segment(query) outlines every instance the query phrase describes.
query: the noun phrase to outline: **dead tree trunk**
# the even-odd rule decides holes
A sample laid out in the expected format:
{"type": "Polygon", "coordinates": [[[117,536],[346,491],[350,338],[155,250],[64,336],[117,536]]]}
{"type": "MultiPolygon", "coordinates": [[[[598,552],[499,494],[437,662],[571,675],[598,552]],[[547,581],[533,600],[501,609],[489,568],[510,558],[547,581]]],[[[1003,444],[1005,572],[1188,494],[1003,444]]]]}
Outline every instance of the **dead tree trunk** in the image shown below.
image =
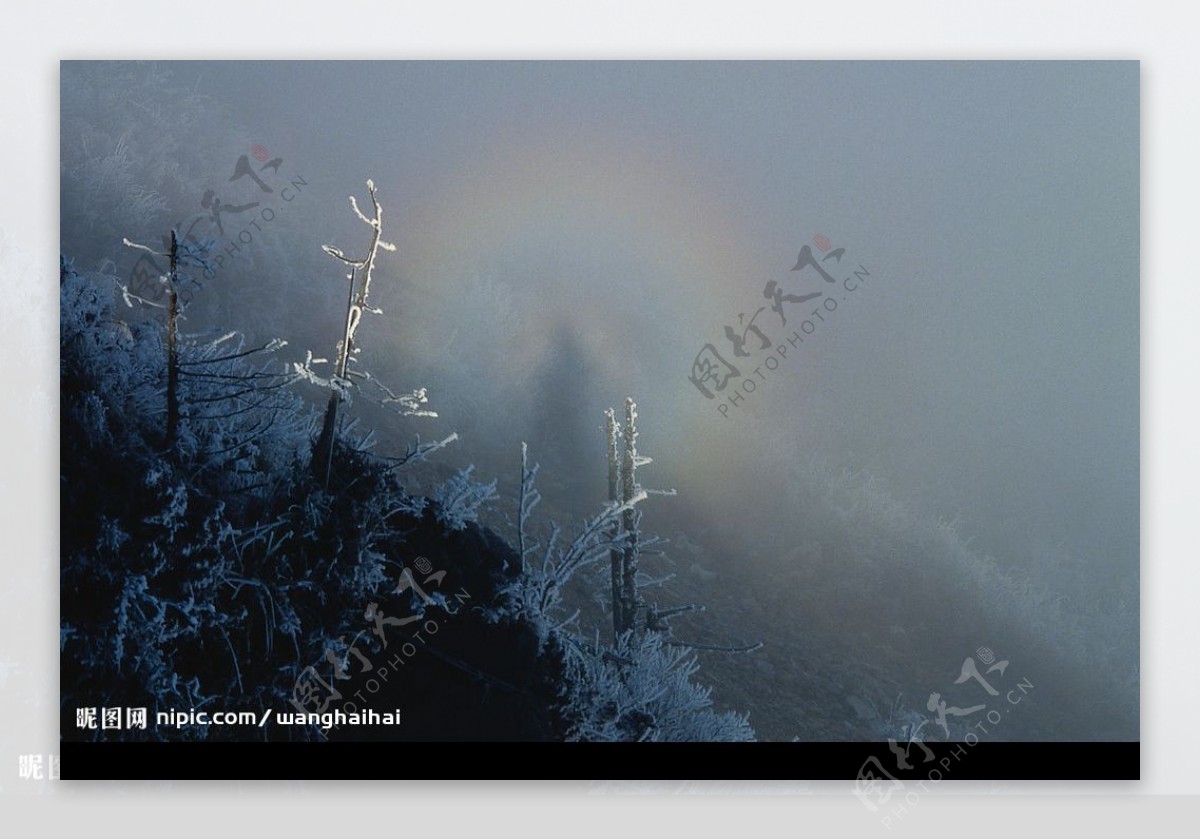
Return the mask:
{"type": "Polygon", "coordinates": [[[622,549],[622,628],[627,631],[635,627],[638,606],[637,580],[639,552],[637,522],[638,515],[632,503],[637,489],[635,473],[638,462],[636,447],[636,424],[637,414],[636,405],[631,398],[627,398],[625,409],[625,423],[623,433],[623,448],[621,464],[621,484],[622,502],[629,506],[622,515],[622,527],[625,543],[622,549]]]}
{"type": "Polygon", "coordinates": [[[368,180],[367,185],[375,216],[369,218],[361,212],[354,196],[350,197],[351,207],[358,218],[372,228],[372,236],[365,258],[348,258],[340,249],[327,245],[322,247],[326,253],[350,267],[348,304],[342,339],[339,343],[336,368],[322,429],[313,453],[313,472],[328,486],[336,437],[337,417],[342,395],[342,389],[348,386],[352,373],[349,364],[354,353],[354,337],[364,312],[369,311],[368,300],[375,261],[379,250],[394,251],[395,246],[382,240],[382,209],[377,197],[373,181],[368,180]]]}
{"type": "MultiPolygon", "coordinates": [[[[612,604],[614,643],[625,628],[622,606],[623,600],[622,550],[616,546],[621,527],[619,520],[614,520],[610,534],[613,546],[610,550],[612,604]]],[[[612,503],[620,503],[621,498],[620,475],[620,455],[618,443],[618,429],[614,410],[610,408],[605,411],[606,446],[608,463],[608,500],[612,503]]]]}
{"type": "Polygon", "coordinates": [[[343,337],[339,344],[335,368],[335,387],[331,388],[330,395],[323,421],[322,430],[314,449],[313,465],[327,486],[331,469],[338,415],[341,399],[341,391],[336,385],[346,379],[355,323],[355,306],[356,290],[355,285],[356,271],[353,266],[348,276],[349,282],[349,292],[343,337]]]}
{"type": "Polygon", "coordinates": [[[748,652],[762,648],[762,642],[738,645],[723,645],[683,642],[674,639],[670,623],[671,618],[684,613],[704,610],[704,606],[693,604],[661,610],[656,603],[642,603],[638,590],[639,556],[642,542],[640,532],[640,514],[635,505],[646,498],[649,492],[659,492],[663,495],[675,495],[675,491],[648,491],[639,487],[636,478],[637,467],[651,463],[651,459],[639,454],[637,448],[637,407],[632,398],[626,398],[624,426],[619,431],[614,409],[605,410],[606,453],[608,458],[608,486],[610,503],[617,508],[609,533],[613,614],[614,646],[622,634],[633,630],[653,632],[663,635],[667,645],[733,653],[748,652]]]}

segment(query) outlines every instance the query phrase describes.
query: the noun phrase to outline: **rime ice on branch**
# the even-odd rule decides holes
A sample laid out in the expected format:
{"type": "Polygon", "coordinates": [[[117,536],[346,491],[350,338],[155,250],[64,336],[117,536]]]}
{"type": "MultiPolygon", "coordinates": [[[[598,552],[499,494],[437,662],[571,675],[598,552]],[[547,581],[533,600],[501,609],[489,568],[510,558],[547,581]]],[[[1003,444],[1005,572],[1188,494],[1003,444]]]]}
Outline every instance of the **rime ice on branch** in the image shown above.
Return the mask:
{"type": "Polygon", "coordinates": [[[360,209],[354,196],[349,197],[351,207],[358,218],[372,229],[371,241],[365,257],[349,258],[338,248],[328,245],[321,246],[325,252],[349,267],[347,308],[342,337],[337,344],[333,375],[325,379],[312,370],[312,364],[328,361],[323,359],[313,359],[310,351],[304,365],[295,364],[296,372],[305,379],[331,388],[321,433],[313,450],[313,471],[328,485],[337,430],[338,412],[342,400],[349,396],[349,389],[355,380],[373,385],[382,396],[375,401],[384,406],[396,405],[404,416],[438,416],[422,407],[428,401],[424,387],[405,394],[395,393],[377,380],[369,372],[352,370],[351,365],[360,349],[355,344],[356,333],[364,313],[382,314],[381,310],[369,306],[368,300],[377,255],[380,250],[395,252],[395,246],[382,240],[382,211],[373,181],[368,179],[367,186],[373,209],[373,217],[367,217],[360,209]]]}
{"type": "Polygon", "coordinates": [[[645,630],[660,634],[667,645],[727,652],[748,652],[761,647],[761,642],[742,645],[724,645],[675,641],[670,623],[672,618],[688,612],[705,610],[702,605],[692,604],[660,610],[658,603],[648,604],[640,596],[639,587],[654,584],[640,577],[639,560],[642,545],[647,543],[640,534],[641,513],[635,506],[637,501],[652,492],[674,495],[674,491],[648,491],[642,488],[636,481],[636,468],[653,462],[651,458],[640,455],[637,448],[637,405],[630,397],[625,402],[624,426],[619,430],[615,412],[612,408],[605,410],[606,451],[608,459],[608,487],[610,506],[620,506],[622,516],[613,519],[609,536],[614,640],[618,643],[623,635],[635,630],[645,630]]]}
{"type": "Polygon", "coordinates": [[[532,543],[529,532],[530,514],[541,498],[534,485],[538,467],[530,464],[526,445],[522,444],[519,498],[516,526],[520,573],[503,591],[514,596],[513,604],[493,610],[491,620],[498,621],[507,615],[520,616],[535,628],[540,646],[553,640],[560,643],[568,676],[564,689],[563,714],[570,723],[569,740],[753,740],[753,731],[744,715],[713,710],[710,691],[691,679],[698,667],[695,650],[746,652],[762,644],[724,645],[678,641],[671,632],[670,619],[687,612],[704,609],[695,605],[666,608],[645,601],[638,592],[663,581],[650,580],[638,567],[639,554],[657,541],[641,534],[638,506],[652,494],[674,496],[674,491],[648,491],[636,482],[636,468],[652,461],[637,452],[637,405],[627,399],[623,426],[612,409],[606,410],[604,431],[608,464],[608,502],[599,514],[579,524],[570,543],[560,539],[562,532],[553,521],[543,543],[532,543]],[[614,637],[611,644],[602,644],[598,628],[593,642],[578,632],[579,609],[570,610],[563,595],[575,572],[606,560],[610,563],[614,637]]]}
{"type": "MultiPolygon", "coordinates": [[[[610,571],[612,602],[612,616],[614,640],[626,629],[622,609],[623,553],[618,544],[621,530],[620,522],[614,519],[611,528],[610,571]]],[[[610,408],[605,410],[606,451],[608,463],[608,501],[613,505],[618,504],[621,498],[620,485],[620,453],[618,439],[618,429],[614,410],[610,408]]]]}
{"type": "Polygon", "coordinates": [[[636,467],[651,463],[652,459],[639,455],[637,451],[637,406],[631,398],[626,398],[624,421],[618,442],[617,422],[614,410],[610,408],[605,413],[606,448],[608,459],[608,486],[610,503],[620,504],[623,509],[621,517],[613,522],[611,538],[613,547],[610,553],[614,632],[614,637],[635,629],[637,614],[643,606],[638,599],[638,564],[640,553],[640,513],[635,507],[637,497],[647,494],[636,482],[636,467]]]}
{"type": "MultiPolygon", "coordinates": [[[[178,343],[178,322],[181,315],[178,288],[180,279],[191,279],[179,271],[181,264],[189,263],[208,268],[207,253],[212,243],[193,244],[180,239],[177,230],[171,229],[166,253],[158,252],[147,246],[123,238],[123,245],[168,260],[168,272],[160,278],[166,289],[166,345],[167,357],[166,424],[164,436],[164,448],[173,448],[177,439],[180,419],[179,381],[180,369],[178,343]]],[[[159,306],[132,294],[126,285],[118,283],[125,303],[132,307],[134,300],[145,305],[159,306]]]]}
{"type": "Polygon", "coordinates": [[[279,397],[279,392],[298,378],[294,374],[278,370],[270,361],[255,370],[247,367],[254,357],[269,356],[288,344],[278,337],[256,347],[246,349],[238,332],[229,332],[211,341],[198,341],[199,336],[181,334],[178,327],[186,308],[186,283],[198,288],[199,282],[182,268],[194,265],[208,272],[215,268],[209,257],[216,243],[211,239],[180,236],[176,228],[163,238],[165,253],[123,238],[125,245],[152,257],[166,258],[168,270],[158,278],[166,292],[166,303],[157,303],[133,293],[127,284],[115,281],[125,305],[133,309],[135,305],[165,310],[166,412],[163,449],[203,460],[206,467],[223,462],[274,426],[280,414],[290,410],[279,397]],[[245,415],[257,415],[266,419],[235,431],[238,422],[232,419],[245,415]],[[204,439],[216,449],[205,449],[204,439]]]}

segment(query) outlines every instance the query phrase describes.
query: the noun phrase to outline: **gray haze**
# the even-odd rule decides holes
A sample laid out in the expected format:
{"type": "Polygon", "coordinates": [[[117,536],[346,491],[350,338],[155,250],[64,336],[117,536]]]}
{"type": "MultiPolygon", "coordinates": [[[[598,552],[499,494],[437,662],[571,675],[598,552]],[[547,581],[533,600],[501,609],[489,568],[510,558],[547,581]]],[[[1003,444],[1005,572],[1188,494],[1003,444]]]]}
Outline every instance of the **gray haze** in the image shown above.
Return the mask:
{"type": "MultiPolygon", "coordinates": [[[[951,685],[963,658],[988,643],[1025,671],[1122,687],[1086,708],[1065,686],[1030,737],[1137,737],[1139,69],[1136,63],[174,63],[148,82],[134,69],[122,76],[99,64],[63,65],[63,248],[88,268],[126,272],[133,259],[72,213],[102,192],[120,205],[121,181],[148,186],[164,198],[135,239],[197,211],[203,186],[245,196],[231,165],[254,142],[308,184],[274,225],[255,235],[253,261],[234,262],[198,294],[194,319],[261,337],[286,336],[302,359],[302,347],[329,354],[344,292],[337,269],[318,249],[325,242],[354,252],[365,245],[364,228],[349,213],[346,195],[364,196],[368,176],[380,187],[386,235],[399,249],[381,258],[375,301],[386,313],[361,327],[364,362],[394,387],[427,387],[438,420],[392,420],[363,408],[384,450],[458,431],[446,464],[474,463],[504,489],[514,483],[520,441],[542,462],[549,511],[570,518],[595,510],[603,495],[602,410],[630,395],[639,401],[643,450],[654,458],[643,483],[678,490],[646,508],[646,528],[688,534],[694,557],[673,557],[683,583],[712,607],[698,625],[711,638],[754,634],[768,642],[760,664],[708,662],[719,700],[756,704],[727,687],[740,679],[777,679],[787,661],[832,653],[912,663],[920,678],[888,664],[888,684],[903,685],[923,708],[921,693],[951,685]],[[724,326],[769,307],[757,317],[776,347],[820,300],[788,308],[783,329],[762,289],[770,279],[789,292],[821,290],[814,276],[789,273],[801,248],[824,233],[844,255],[838,279],[862,265],[870,274],[726,417],[687,380],[694,357],[707,342],[733,362],[724,326]],[[956,542],[946,553],[967,552],[988,571],[961,575],[923,554],[923,535],[893,550],[885,539],[890,527],[931,534],[939,522],[956,521],[956,542]],[[124,133],[137,154],[100,187],[80,173],[124,133]],[[139,77],[137,94],[106,111],[104,88],[139,77]],[[1040,617],[1019,592],[1046,594],[1061,614],[1040,617]],[[928,628],[917,642],[909,618],[933,621],[943,635],[928,628]],[[889,576],[887,591],[869,594],[875,569],[889,576]],[[186,92],[187,120],[171,112],[186,92]]],[[[750,710],[765,737],[788,736],[787,707],[801,714],[804,697],[750,710]]],[[[849,695],[875,696],[868,685],[848,686],[849,695]]]]}

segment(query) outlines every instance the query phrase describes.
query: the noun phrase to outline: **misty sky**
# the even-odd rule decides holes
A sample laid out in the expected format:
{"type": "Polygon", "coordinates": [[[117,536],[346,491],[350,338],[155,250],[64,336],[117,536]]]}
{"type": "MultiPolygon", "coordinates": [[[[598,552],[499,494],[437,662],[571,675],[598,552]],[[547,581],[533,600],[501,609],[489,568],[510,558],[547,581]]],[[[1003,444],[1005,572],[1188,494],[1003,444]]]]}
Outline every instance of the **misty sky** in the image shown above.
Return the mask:
{"type": "MultiPolygon", "coordinates": [[[[292,157],[322,197],[345,195],[373,176],[389,204],[406,287],[414,294],[462,293],[461,307],[472,307],[471,284],[482,278],[510,287],[524,313],[516,367],[535,366],[568,335],[590,370],[583,418],[631,392],[643,402],[644,447],[671,468],[685,457],[742,466],[703,498],[737,497],[782,479],[773,473],[794,449],[881,474],[901,495],[934,515],[958,516],[979,532],[1022,534],[1127,566],[1137,547],[1138,381],[1138,68],[1136,63],[383,63],[236,63],[177,64],[180,76],[229,106],[234,118],[292,157]],[[872,273],[868,287],[855,293],[741,408],[724,417],[686,380],[693,357],[707,341],[729,354],[723,326],[765,304],[762,287],[771,278],[788,287],[798,250],[820,232],[872,273]]],[[[756,320],[777,343],[791,333],[769,309],[756,320]]],[[[446,365],[470,365],[484,340],[477,335],[446,365]]]]}

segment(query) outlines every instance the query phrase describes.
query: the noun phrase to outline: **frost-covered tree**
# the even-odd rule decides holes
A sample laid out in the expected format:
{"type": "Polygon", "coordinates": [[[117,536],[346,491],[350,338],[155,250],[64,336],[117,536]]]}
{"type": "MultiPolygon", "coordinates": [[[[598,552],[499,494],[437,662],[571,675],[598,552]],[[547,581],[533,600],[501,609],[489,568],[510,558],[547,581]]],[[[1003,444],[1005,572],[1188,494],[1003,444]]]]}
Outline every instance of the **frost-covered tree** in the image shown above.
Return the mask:
{"type": "MultiPolygon", "coordinates": [[[[624,545],[622,553],[621,605],[622,631],[628,631],[634,629],[639,608],[638,587],[639,535],[640,513],[631,506],[623,512],[621,523],[624,545]]],[[[622,503],[628,503],[639,490],[636,478],[636,467],[650,463],[652,459],[638,455],[637,447],[637,410],[635,402],[627,397],[621,443],[620,482],[622,503]]]]}
{"type": "Polygon", "coordinates": [[[437,487],[430,498],[437,504],[437,513],[440,521],[453,531],[461,531],[470,523],[478,521],[478,516],[482,507],[497,498],[495,480],[486,483],[474,481],[470,476],[474,470],[474,465],[465,468],[437,487]]]}
{"type": "MultiPolygon", "coordinates": [[[[622,611],[623,553],[617,544],[620,534],[620,521],[613,521],[611,528],[611,539],[613,544],[610,550],[611,607],[614,642],[626,628],[622,611]]],[[[618,428],[614,410],[609,408],[605,410],[606,451],[608,464],[608,499],[611,504],[617,504],[621,498],[620,473],[620,451],[618,439],[618,428]]]]}
{"type": "Polygon", "coordinates": [[[631,397],[625,401],[624,422],[618,433],[615,411],[610,408],[605,411],[605,443],[608,462],[608,484],[610,504],[620,503],[622,515],[614,521],[610,535],[610,554],[614,639],[634,631],[645,630],[661,634],[668,644],[698,649],[731,652],[748,652],[762,646],[760,642],[743,645],[722,645],[694,642],[681,642],[674,639],[670,619],[689,612],[705,610],[702,605],[692,604],[662,609],[655,603],[648,603],[640,596],[640,589],[646,580],[639,569],[639,558],[645,541],[640,531],[641,513],[634,500],[643,498],[651,492],[673,495],[674,491],[647,491],[637,483],[636,468],[652,463],[652,459],[640,454],[637,447],[637,405],[631,397]]]}
{"type": "Polygon", "coordinates": [[[567,645],[566,715],[569,723],[568,739],[586,741],[752,741],[755,736],[747,717],[734,711],[716,712],[712,707],[711,690],[693,679],[699,668],[694,652],[671,644],[657,633],[623,634],[615,648],[600,654],[591,645],[567,645]]]}
{"type": "MultiPolygon", "coordinates": [[[[619,427],[614,408],[605,410],[606,451],[608,463],[608,494],[610,503],[622,506],[622,515],[612,524],[611,539],[613,545],[610,555],[614,637],[638,627],[638,614],[643,608],[639,595],[639,560],[643,543],[640,532],[640,512],[636,507],[636,499],[657,491],[646,491],[637,483],[636,472],[638,467],[652,463],[652,459],[639,454],[637,447],[637,405],[630,397],[625,401],[624,422],[619,427]]],[[[675,491],[666,491],[663,495],[673,495],[675,491]]]]}
{"type": "Polygon", "coordinates": [[[370,307],[369,298],[377,256],[380,250],[394,252],[396,247],[382,239],[382,207],[378,199],[374,182],[368,178],[367,186],[374,213],[370,218],[362,212],[354,196],[348,198],[356,217],[371,228],[371,239],[365,255],[361,257],[349,257],[338,248],[328,245],[321,246],[324,252],[348,267],[348,296],[342,335],[337,344],[333,372],[328,378],[319,376],[312,369],[313,364],[328,361],[313,358],[310,351],[303,365],[295,364],[296,372],[307,380],[329,387],[330,392],[321,432],[314,447],[312,463],[317,477],[328,485],[337,433],[339,409],[355,380],[373,385],[382,395],[381,404],[398,406],[401,414],[408,416],[438,416],[434,413],[421,407],[428,401],[424,387],[405,394],[395,393],[377,380],[368,371],[354,370],[352,366],[360,349],[354,341],[364,313],[382,314],[381,309],[370,307]]]}
{"type": "Polygon", "coordinates": [[[213,243],[207,240],[189,240],[181,237],[174,227],[165,239],[166,252],[156,251],[148,246],[123,239],[123,245],[150,255],[165,258],[168,266],[167,271],[159,279],[165,290],[165,303],[159,304],[133,294],[127,286],[117,281],[126,304],[132,307],[135,300],[143,306],[160,307],[165,310],[166,386],[166,416],[164,438],[164,447],[169,449],[176,444],[181,416],[180,399],[179,322],[182,316],[181,283],[189,282],[199,286],[194,277],[180,271],[182,266],[189,265],[205,269],[212,268],[208,255],[213,243]]]}
{"type": "MultiPolygon", "coordinates": [[[[529,466],[527,448],[523,444],[517,523],[517,540],[522,572],[510,586],[518,616],[532,624],[543,647],[557,646],[563,651],[568,675],[563,685],[563,713],[569,724],[569,737],[580,740],[753,740],[754,734],[744,715],[714,712],[709,690],[692,679],[698,668],[695,650],[741,652],[755,649],[762,644],[731,646],[686,642],[675,639],[668,624],[674,616],[704,608],[694,605],[665,609],[644,602],[639,591],[660,581],[649,580],[638,566],[641,552],[658,541],[641,533],[639,505],[652,494],[673,495],[674,491],[650,491],[636,481],[636,468],[652,462],[637,451],[637,406],[627,399],[623,426],[619,427],[614,409],[606,410],[604,427],[608,465],[608,503],[600,513],[582,523],[568,542],[553,522],[543,546],[533,543],[528,533],[530,513],[541,499],[534,485],[538,465],[529,466]],[[578,630],[579,609],[570,609],[566,589],[578,571],[608,560],[613,612],[613,642],[590,641],[578,630]]],[[[493,619],[502,620],[506,615],[502,610],[493,619]]]]}
{"type": "MultiPolygon", "coordinates": [[[[270,408],[277,396],[273,393],[296,380],[296,375],[271,368],[270,360],[257,369],[246,368],[256,355],[269,355],[288,344],[285,340],[273,339],[258,347],[246,348],[240,340],[230,344],[240,333],[227,332],[218,337],[182,334],[180,330],[190,296],[183,292],[201,288],[198,279],[182,268],[195,267],[203,271],[212,270],[210,255],[215,244],[213,240],[184,237],[174,227],[164,239],[164,252],[124,239],[125,246],[148,255],[152,266],[154,256],[166,259],[167,270],[157,278],[164,291],[161,303],[138,295],[123,281],[113,278],[127,307],[164,310],[165,408],[164,449],[171,450],[179,445],[183,420],[207,425],[204,430],[194,428],[189,431],[191,445],[185,448],[193,454],[206,452],[206,445],[198,442],[199,438],[216,436],[217,453],[228,451],[228,436],[220,433],[219,423],[254,409],[270,408]]],[[[244,444],[252,441],[256,434],[251,437],[233,436],[244,444]]]]}

